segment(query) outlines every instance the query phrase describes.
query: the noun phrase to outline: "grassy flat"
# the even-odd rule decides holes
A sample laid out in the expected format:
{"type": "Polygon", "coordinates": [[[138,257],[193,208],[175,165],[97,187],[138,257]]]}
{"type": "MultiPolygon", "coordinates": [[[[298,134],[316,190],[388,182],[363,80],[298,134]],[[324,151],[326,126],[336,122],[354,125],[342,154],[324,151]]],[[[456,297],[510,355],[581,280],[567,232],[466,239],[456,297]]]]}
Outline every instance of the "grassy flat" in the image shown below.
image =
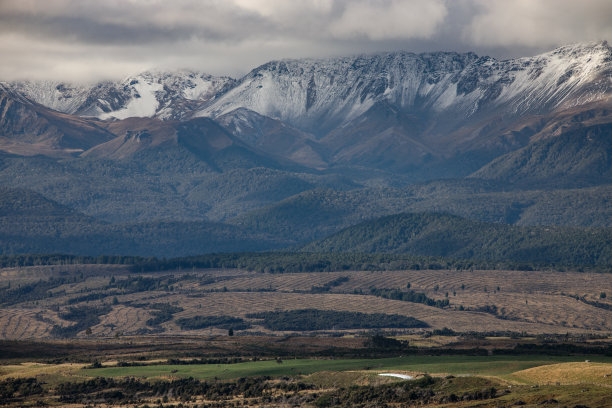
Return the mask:
{"type": "MultiPolygon", "coordinates": [[[[200,379],[225,379],[254,376],[277,376],[307,374],[323,371],[370,370],[396,370],[432,373],[464,374],[494,376],[502,376],[533,367],[558,363],[583,361],[583,357],[519,356],[408,356],[404,357],[377,359],[344,359],[328,360],[304,359],[284,360],[281,364],[273,360],[226,364],[162,365],[127,367],[107,367],[95,369],[83,369],[80,373],[87,376],[119,377],[124,376],[147,377],[192,377],[200,379]]],[[[602,362],[612,362],[612,358],[600,358],[595,359],[602,362]]]]}
{"type": "Polygon", "coordinates": [[[536,384],[560,384],[564,385],[577,384],[596,384],[612,386],[612,364],[608,363],[592,362],[586,362],[577,362],[554,364],[530,368],[513,373],[510,377],[536,384]]]}

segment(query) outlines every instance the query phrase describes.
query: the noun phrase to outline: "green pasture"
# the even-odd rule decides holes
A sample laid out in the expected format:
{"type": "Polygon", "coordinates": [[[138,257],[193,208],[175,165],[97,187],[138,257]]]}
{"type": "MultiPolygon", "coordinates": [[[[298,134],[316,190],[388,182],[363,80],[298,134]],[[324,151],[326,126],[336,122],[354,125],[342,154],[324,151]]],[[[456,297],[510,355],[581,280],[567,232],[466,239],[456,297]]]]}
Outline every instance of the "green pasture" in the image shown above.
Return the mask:
{"type": "MultiPolygon", "coordinates": [[[[584,357],[576,356],[539,356],[412,356],[377,359],[293,359],[283,360],[281,364],[274,360],[246,362],[233,364],[158,365],[125,367],[106,367],[94,369],[84,369],[79,373],[88,376],[116,377],[127,376],[150,378],[164,376],[181,377],[191,377],[201,379],[228,379],[255,376],[281,376],[304,375],[322,371],[379,370],[412,371],[435,374],[444,373],[457,375],[461,374],[472,375],[504,376],[523,369],[554,363],[584,361],[584,357]]],[[[591,357],[591,361],[612,363],[612,357],[591,357]]]]}

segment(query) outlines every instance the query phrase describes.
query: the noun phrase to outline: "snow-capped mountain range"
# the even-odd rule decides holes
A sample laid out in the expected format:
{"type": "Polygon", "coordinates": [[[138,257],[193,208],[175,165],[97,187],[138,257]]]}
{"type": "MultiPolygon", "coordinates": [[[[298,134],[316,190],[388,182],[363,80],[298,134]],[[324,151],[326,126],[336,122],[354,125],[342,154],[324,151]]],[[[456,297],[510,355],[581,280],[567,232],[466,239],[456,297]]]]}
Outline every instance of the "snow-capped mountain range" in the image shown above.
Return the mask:
{"type": "MultiPolygon", "coordinates": [[[[565,46],[537,56],[502,61],[469,53],[442,52],[419,54],[399,52],[326,59],[303,59],[272,61],[253,70],[242,78],[218,77],[191,71],[142,73],[117,82],[107,81],[91,85],[31,81],[0,83],[9,92],[53,110],[83,118],[95,118],[109,123],[135,117],[155,120],[184,122],[201,117],[213,118],[244,143],[265,153],[318,169],[330,166],[358,166],[404,172],[461,157],[462,174],[467,175],[495,157],[522,147],[544,129],[551,129],[549,134],[559,131],[548,124],[546,117],[565,111],[609,107],[612,85],[612,48],[605,42],[565,46]]],[[[13,127],[12,134],[0,134],[14,152],[20,130],[13,127]]],[[[94,124],[115,133],[115,129],[128,129],[130,125],[111,126],[94,124]]],[[[45,145],[50,149],[62,138],[57,136],[45,145]]],[[[600,112],[596,116],[605,121],[608,115],[600,112]]],[[[445,172],[452,172],[455,167],[448,165],[445,172]]],[[[134,145],[128,151],[140,151],[134,145]]],[[[565,123],[576,124],[566,117],[565,123]]]]}
{"type": "Polygon", "coordinates": [[[406,112],[442,114],[446,117],[457,115],[464,119],[502,107],[507,115],[546,112],[556,108],[567,107],[603,99],[610,93],[612,77],[612,49],[606,42],[568,46],[535,57],[501,61],[488,57],[479,57],[472,53],[463,54],[451,53],[412,54],[403,52],[335,59],[274,61],[257,68],[239,81],[235,86],[196,115],[215,116],[229,112],[237,108],[246,108],[312,131],[326,131],[349,122],[365,112],[378,102],[384,101],[406,112]]]}
{"type": "Polygon", "coordinates": [[[8,82],[9,88],[45,106],[61,112],[104,119],[124,119],[131,116],[167,119],[182,119],[193,116],[220,116],[238,108],[245,108],[308,130],[328,130],[360,116],[379,101],[385,101],[404,110],[439,113],[452,112],[468,117],[502,106],[510,114],[539,113],[556,108],[573,106],[603,99],[610,93],[612,69],[612,48],[605,42],[566,46],[538,56],[501,61],[488,57],[479,57],[472,53],[461,54],[449,52],[418,54],[399,52],[341,58],[285,60],[269,62],[255,69],[239,80],[190,71],[168,72],[145,72],[117,82],[106,81],[91,85],[46,81],[8,82]]]}

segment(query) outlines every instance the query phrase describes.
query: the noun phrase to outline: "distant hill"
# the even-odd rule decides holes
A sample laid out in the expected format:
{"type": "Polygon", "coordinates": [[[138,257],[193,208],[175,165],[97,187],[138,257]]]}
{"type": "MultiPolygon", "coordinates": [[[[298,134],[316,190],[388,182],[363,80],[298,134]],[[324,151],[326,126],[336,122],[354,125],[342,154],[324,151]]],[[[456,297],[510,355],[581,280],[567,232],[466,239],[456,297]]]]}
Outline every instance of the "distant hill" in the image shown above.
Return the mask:
{"type": "Polygon", "coordinates": [[[40,253],[63,253],[93,255],[112,254],[130,254],[146,256],[168,256],[189,255],[212,252],[253,251],[278,248],[287,245],[264,234],[247,233],[237,227],[219,223],[200,221],[185,222],[163,221],[142,223],[108,224],[83,215],[27,190],[0,188],[0,254],[40,253]]]}
{"type": "Polygon", "coordinates": [[[541,139],[515,151],[506,154],[497,158],[474,173],[471,177],[497,180],[498,182],[546,185],[592,185],[612,183],[612,123],[605,123],[588,126],[584,126],[541,139]]]}
{"type": "Polygon", "coordinates": [[[314,239],[319,239],[368,219],[405,212],[445,212],[474,220],[523,226],[550,225],[612,227],[612,184],[580,189],[518,189],[511,184],[489,180],[466,179],[462,180],[447,180],[425,183],[402,188],[386,188],[354,189],[346,191],[337,191],[330,189],[318,189],[305,191],[263,208],[253,210],[229,220],[232,224],[304,243],[314,239]]]}
{"type": "Polygon", "coordinates": [[[612,264],[612,228],[522,227],[472,221],[452,215],[431,213],[410,213],[389,216],[367,221],[341,231],[329,237],[304,246],[302,251],[313,252],[347,252],[396,253],[457,258],[468,258],[488,260],[509,260],[517,262],[565,263],[574,264],[612,264]]]}

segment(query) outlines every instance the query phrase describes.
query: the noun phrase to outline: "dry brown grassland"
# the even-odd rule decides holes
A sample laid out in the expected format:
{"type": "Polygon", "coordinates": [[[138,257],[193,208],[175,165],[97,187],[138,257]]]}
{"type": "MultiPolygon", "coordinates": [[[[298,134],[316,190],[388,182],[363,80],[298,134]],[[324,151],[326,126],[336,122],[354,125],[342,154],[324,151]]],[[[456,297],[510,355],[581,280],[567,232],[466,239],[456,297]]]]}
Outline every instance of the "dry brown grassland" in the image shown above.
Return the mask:
{"type": "MultiPolygon", "coordinates": [[[[0,269],[0,287],[27,285],[51,278],[64,278],[66,282],[48,290],[50,295],[32,299],[15,300],[0,306],[0,339],[47,339],[53,337],[52,327],[68,327],[75,323],[64,318],[71,308],[80,307],[93,308],[106,307],[109,311],[101,315],[95,324],[76,333],[77,337],[84,338],[135,335],[207,335],[224,334],[226,330],[211,328],[199,330],[182,330],[176,321],[181,318],[197,316],[233,316],[245,318],[248,313],[293,310],[309,308],[352,312],[398,314],[423,320],[433,329],[449,328],[456,331],[474,331],[481,332],[504,331],[539,333],[587,333],[605,336],[612,332],[612,274],[542,271],[461,271],[445,270],[389,271],[380,272],[358,271],[268,274],[237,270],[197,270],[136,274],[121,266],[97,265],[70,265],[0,269]],[[370,288],[406,289],[409,283],[412,290],[437,300],[449,299],[449,307],[440,308],[368,295],[370,288]],[[139,277],[156,279],[173,279],[171,285],[141,291],[120,289],[110,286],[110,279],[118,282],[139,277]],[[162,303],[183,309],[155,327],[149,320],[155,316],[155,308],[149,306],[162,303]],[[348,277],[346,281],[321,294],[311,291],[341,277],[348,277]],[[100,294],[98,299],[83,298],[92,293],[100,294]],[[606,292],[611,296],[600,298],[601,292],[606,292]]],[[[255,325],[243,333],[268,332],[264,327],[255,325]]],[[[424,330],[406,329],[405,334],[424,330]]]]}

